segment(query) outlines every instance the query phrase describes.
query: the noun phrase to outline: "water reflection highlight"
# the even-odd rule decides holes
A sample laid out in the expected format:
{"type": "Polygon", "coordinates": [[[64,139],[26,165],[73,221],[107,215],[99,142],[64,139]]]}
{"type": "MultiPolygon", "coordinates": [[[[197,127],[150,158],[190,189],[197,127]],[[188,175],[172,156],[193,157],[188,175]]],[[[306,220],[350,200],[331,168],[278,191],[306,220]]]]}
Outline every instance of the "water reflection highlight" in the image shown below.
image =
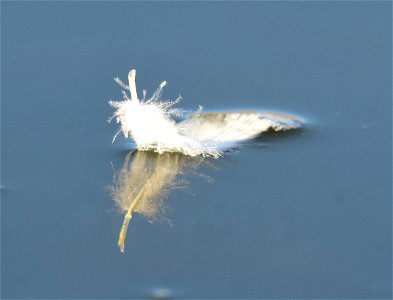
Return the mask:
{"type": "Polygon", "coordinates": [[[177,153],[165,153],[161,154],[149,151],[135,151],[127,154],[124,164],[121,170],[115,173],[114,180],[114,185],[109,188],[114,201],[121,212],[125,213],[124,219],[119,236],[118,245],[121,252],[124,252],[125,245],[125,241],[129,224],[134,212],[138,213],[146,217],[150,220],[154,220],[164,212],[164,200],[169,191],[175,188],[184,186],[184,181],[180,180],[179,175],[184,175],[189,171],[197,168],[204,160],[203,156],[194,158],[177,153]]]}

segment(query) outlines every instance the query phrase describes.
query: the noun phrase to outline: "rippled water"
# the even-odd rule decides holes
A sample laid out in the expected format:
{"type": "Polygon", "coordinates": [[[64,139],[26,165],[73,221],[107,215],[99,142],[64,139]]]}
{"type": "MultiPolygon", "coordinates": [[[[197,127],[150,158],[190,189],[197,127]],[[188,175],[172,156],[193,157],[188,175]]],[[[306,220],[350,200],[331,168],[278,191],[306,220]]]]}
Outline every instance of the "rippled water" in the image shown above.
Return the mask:
{"type": "Polygon", "coordinates": [[[136,2],[2,2],[1,157],[1,297],[6,298],[145,298],[389,298],[392,292],[392,186],[392,141],[391,2],[249,2],[245,3],[193,2],[140,3],[136,2]],[[131,153],[132,144],[122,139],[110,144],[117,127],[106,122],[112,111],[106,102],[122,96],[112,78],[118,76],[124,78],[131,67],[138,69],[138,86],[152,91],[163,79],[169,82],[165,95],[174,99],[179,93],[185,98],[181,106],[193,111],[201,104],[208,110],[263,109],[293,114],[306,119],[302,129],[281,134],[266,134],[228,153],[221,159],[208,159],[179,173],[165,199],[135,213],[129,226],[124,254],[116,247],[123,216],[109,191],[128,158],[155,155],[131,153]]]}

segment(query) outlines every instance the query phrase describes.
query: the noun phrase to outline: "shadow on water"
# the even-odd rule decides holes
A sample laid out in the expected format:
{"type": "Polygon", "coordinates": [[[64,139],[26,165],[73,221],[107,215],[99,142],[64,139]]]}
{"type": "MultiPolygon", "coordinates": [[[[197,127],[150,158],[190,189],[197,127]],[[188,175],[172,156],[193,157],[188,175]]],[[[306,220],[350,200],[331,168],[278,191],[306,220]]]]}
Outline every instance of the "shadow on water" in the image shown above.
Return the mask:
{"type": "Polygon", "coordinates": [[[267,141],[275,139],[284,139],[298,138],[305,135],[310,135],[311,131],[308,127],[303,124],[302,123],[302,127],[296,128],[294,128],[290,130],[282,131],[278,132],[273,129],[269,129],[269,130],[260,134],[256,139],[252,140],[252,142],[259,141],[267,141]]]}

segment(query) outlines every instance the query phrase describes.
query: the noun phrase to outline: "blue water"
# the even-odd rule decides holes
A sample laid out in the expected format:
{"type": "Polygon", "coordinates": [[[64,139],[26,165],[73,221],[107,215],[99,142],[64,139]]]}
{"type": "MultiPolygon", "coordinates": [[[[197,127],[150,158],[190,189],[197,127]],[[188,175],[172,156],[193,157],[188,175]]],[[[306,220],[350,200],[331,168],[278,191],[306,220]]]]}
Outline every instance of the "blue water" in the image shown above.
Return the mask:
{"type": "Polygon", "coordinates": [[[155,297],[184,298],[391,298],[392,292],[392,3],[371,2],[113,2],[1,2],[1,298],[143,298],[155,297]],[[113,184],[114,170],[120,170],[132,145],[123,139],[111,144],[117,125],[105,122],[112,112],[107,100],[121,98],[120,88],[111,79],[118,76],[124,79],[131,68],[138,69],[138,87],[152,92],[162,80],[168,81],[165,97],[183,96],[182,107],[193,111],[201,104],[208,110],[247,109],[265,109],[298,115],[306,121],[302,129],[287,134],[269,134],[202,167],[185,178],[189,183],[185,190],[172,190],[165,202],[166,212],[161,221],[151,223],[141,215],[135,214],[129,228],[124,255],[117,249],[117,238],[123,219],[106,188],[113,184]]]}

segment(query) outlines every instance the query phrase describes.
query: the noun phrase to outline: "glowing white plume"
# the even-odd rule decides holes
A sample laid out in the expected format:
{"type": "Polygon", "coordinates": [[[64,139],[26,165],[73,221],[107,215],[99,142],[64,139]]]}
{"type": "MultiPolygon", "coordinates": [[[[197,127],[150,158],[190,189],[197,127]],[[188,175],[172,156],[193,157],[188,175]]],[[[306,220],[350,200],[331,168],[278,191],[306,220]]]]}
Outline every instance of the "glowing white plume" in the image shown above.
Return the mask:
{"type": "Polygon", "coordinates": [[[109,104],[116,109],[113,116],[120,125],[120,129],[114,137],[113,142],[121,131],[126,138],[131,138],[140,150],[152,150],[159,153],[168,152],[179,152],[191,156],[199,156],[197,155],[219,157],[225,148],[237,142],[257,137],[261,133],[269,129],[277,130],[284,130],[300,127],[300,120],[290,116],[252,111],[219,113],[203,113],[199,111],[183,121],[176,124],[171,116],[182,116],[182,111],[172,107],[182,99],[179,97],[173,101],[162,101],[162,91],[167,82],[162,82],[152,97],[146,100],[146,91],[142,99],[138,98],[135,80],[136,70],[131,70],[128,75],[129,86],[125,85],[119,78],[114,78],[117,83],[130,92],[130,98],[124,90],[123,93],[124,101],[110,101],[109,104]]]}

